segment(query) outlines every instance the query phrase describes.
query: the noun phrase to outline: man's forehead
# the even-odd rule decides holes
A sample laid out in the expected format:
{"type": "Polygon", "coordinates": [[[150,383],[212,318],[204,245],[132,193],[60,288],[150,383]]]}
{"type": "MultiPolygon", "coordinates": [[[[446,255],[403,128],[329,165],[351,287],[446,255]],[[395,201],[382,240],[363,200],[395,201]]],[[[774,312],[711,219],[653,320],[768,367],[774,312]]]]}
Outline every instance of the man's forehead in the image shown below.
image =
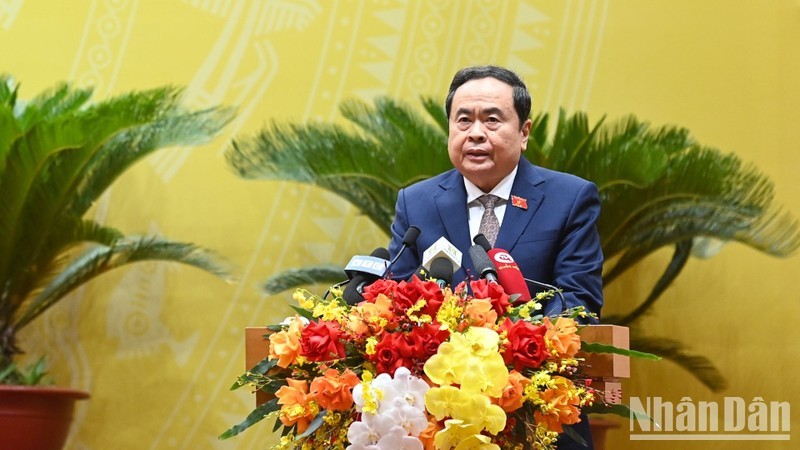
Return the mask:
{"type": "Polygon", "coordinates": [[[513,88],[509,85],[499,80],[492,78],[483,78],[468,81],[462,85],[458,87],[454,93],[453,103],[468,101],[478,101],[498,103],[513,103],[513,88]]]}

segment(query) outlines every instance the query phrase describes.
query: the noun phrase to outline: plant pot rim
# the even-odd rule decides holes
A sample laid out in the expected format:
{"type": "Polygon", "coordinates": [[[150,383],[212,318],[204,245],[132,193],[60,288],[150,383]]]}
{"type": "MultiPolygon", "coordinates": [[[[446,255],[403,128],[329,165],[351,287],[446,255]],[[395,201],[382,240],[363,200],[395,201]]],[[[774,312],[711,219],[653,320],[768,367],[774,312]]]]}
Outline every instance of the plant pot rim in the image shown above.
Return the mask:
{"type": "Polygon", "coordinates": [[[66,388],[54,386],[30,386],[20,385],[0,384],[0,392],[17,392],[21,393],[25,392],[32,393],[36,393],[40,395],[48,395],[67,396],[79,400],[88,399],[91,395],[87,392],[70,388],[66,388]]]}

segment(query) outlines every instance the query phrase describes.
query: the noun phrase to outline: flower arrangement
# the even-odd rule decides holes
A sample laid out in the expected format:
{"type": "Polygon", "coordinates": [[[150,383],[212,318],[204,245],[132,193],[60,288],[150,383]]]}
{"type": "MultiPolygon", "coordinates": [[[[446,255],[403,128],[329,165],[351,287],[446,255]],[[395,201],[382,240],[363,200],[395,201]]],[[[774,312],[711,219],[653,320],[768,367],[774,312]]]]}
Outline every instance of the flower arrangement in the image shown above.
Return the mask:
{"type": "Polygon", "coordinates": [[[349,307],[341,298],[342,291],[332,287],[330,298],[313,295],[301,289],[294,293],[297,315],[269,328],[269,357],[240,377],[231,389],[247,386],[269,393],[274,398],[261,405],[241,423],[224,432],[221,438],[232,437],[267,416],[277,416],[275,430],[282,429],[282,437],[275,449],[457,449],[555,449],[558,435],[569,431],[569,426],[580,421],[580,411],[598,399],[589,379],[581,375],[583,359],[576,356],[581,348],[578,319],[588,316],[582,308],[574,308],[555,318],[540,315],[541,302],[555,293],[541,293],[531,301],[519,305],[497,284],[475,280],[443,288],[433,281],[423,281],[415,276],[409,281],[379,280],[365,289],[363,303],[349,307]]]}

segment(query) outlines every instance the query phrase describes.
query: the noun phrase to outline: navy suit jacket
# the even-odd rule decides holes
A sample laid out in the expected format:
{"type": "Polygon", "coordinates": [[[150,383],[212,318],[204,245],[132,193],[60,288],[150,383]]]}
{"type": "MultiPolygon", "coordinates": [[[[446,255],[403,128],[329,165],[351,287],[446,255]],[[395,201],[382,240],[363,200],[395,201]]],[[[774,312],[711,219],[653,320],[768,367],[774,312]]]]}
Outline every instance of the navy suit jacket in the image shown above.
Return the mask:
{"type": "MultiPolygon", "coordinates": [[[[508,202],[495,247],[508,250],[519,266],[524,277],[557,286],[562,289],[568,307],[583,305],[599,316],[603,300],[602,275],[603,256],[596,224],[600,211],[600,203],[597,187],[592,183],[575,176],[538,167],[521,156],[511,194],[526,200],[527,208],[517,207],[508,202]]],[[[469,277],[478,278],[467,251],[472,244],[468,223],[468,210],[463,177],[455,168],[437,176],[417,183],[399,191],[389,251],[393,258],[401,248],[403,235],[412,224],[422,230],[415,247],[405,250],[392,267],[392,276],[397,279],[407,279],[420,267],[423,252],[443,235],[463,253],[462,268],[454,274],[453,285],[469,277]]],[[[558,314],[561,310],[560,302],[556,296],[544,306],[545,315],[558,314]]],[[[543,290],[529,283],[531,293],[543,290]]]]}

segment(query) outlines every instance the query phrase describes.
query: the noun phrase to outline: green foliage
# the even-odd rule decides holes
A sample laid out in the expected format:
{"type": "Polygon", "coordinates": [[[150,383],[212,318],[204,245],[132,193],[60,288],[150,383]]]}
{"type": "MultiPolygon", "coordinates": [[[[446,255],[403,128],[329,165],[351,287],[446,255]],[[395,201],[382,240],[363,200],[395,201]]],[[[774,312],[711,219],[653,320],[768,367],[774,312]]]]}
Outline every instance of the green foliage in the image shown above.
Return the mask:
{"type": "Polygon", "coordinates": [[[265,295],[273,295],[298,286],[309,284],[323,284],[332,285],[342,280],[343,272],[342,267],[332,264],[326,264],[324,265],[317,265],[294,269],[290,269],[268,279],[264,283],[263,288],[265,295]]]}
{"type": "Polygon", "coordinates": [[[597,343],[588,343],[581,340],[581,350],[590,353],[606,353],[638,358],[656,361],[661,359],[661,357],[650,353],[640,351],[621,348],[616,346],[597,343]]]}
{"type": "Polygon", "coordinates": [[[630,409],[629,407],[623,404],[617,404],[609,405],[598,403],[585,407],[582,411],[588,414],[611,414],[628,419],[641,421],[646,420],[655,423],[652,417],[643,412],[630,409]]]}
{"type": "Polygon", "coordinates": [[[348,128],[334,124],[317,123],[297,124],[271,124],[253,138],[235,141],[226,155],[229,163],[240,176],[251,179],[288,180],[315,185],[339,195],[354,205],[381,229],[388,230],[392,222],[397,191],[402,187],[436,174],[450,165],[448,154],[440,150],[446,141],[446,133],[435,124],[425,119],[408,107],[388,98],[380,98],[372,106],[356,101],[345,102],[341,108],[341,114],[355,126],[348,128]]]}
{"type": "Polygon", "coordinates": [[[0,371],[0,380],[7,384],[27,386],[37,386],[45,383],[45,378],[47,374],[45,359],[42,357],[34,363],[25,367],[20,367],[13,362],[0,371]]]}
{"type": "MultiPolygon", "coordinates": [[[[587,115],[579,112],[569,116],[562,110],[552,126],[546,113],[533,117],[526,157],[535,164],[555,170],[572,173],[594,182],[599,188],[602,206],[598,227],[605,256],[604,282],[607,286],[655,251],[665,247],[675,249],[672,257],[646,297],[625,315],[604,317],[604,322],[632,326],[649,310],[681,272],[699,238],[742,243],[767,254],[782,257],[790,255],[800,247],[800,223],[789,214],[772,205],[773,187],[769,179],[753,166],[743,164],[739,158],[696,143],[685,128],[670,126],[655,128],[631,115],[608,124],[604,118],[591,126],[587,115]]],[[[228,162],[245,178],[291,181],[317,185],[345,198],[388,234],[393,217],[397,190],[452,168],[446,150],[448,124],[443,107],[428,98],[421,100],[428,117],[421,117],[410,106],[382,97],[370,105],[351,100],[342,106],[342,115],[352,126],[317,123],[267,126],[257,137],[234,144],[227,154],[228,162]]],[[[688,353],[677,341],[663,340],[664,345],[652,351],[681,364],[712,389],[720,389],[725,382],[709,361],[688,353]]],[[[271,277],[269,293],[309,283],[308,272],[297,269],[271,277]]],[[[644,337],[638,343],[649,345],[644,337]]]]}
{"type": "MultiPolygon", "coordinates": [[[[166,147],[194,145],[208,142],[232,117],[232,111],[218,108],[196,111],[187,110],[180,105],[181,89],[169,87],[125,94],[98,103],[90,102],[92,91],[61,84],[27,101],[19,99],[18,86],[9,76],[0,76],[0,193],[0,327],[0,369],[5,373],[12,363],[14,355],[21,352],[15,337],[19,331],[74,289],[103,273],[133,262],[159,260],[183,263],[226,277],[229,269],[212,252],[192,244],[175,242],[156,237],[125,236],[122,232],[84,217],[96,200],[120,175],[144,157],[166,147]]],[[[15,376],[9,375],[4,379],[13,381],[15,376]]]]}
{"type": "Polygon", "coordinates": [[[222,440],[236,436],[248,428],[262,420],[280,409],[277,398],[274,398],[258,406],[240,423],[223,432],[218,438],[222,440]]]}

